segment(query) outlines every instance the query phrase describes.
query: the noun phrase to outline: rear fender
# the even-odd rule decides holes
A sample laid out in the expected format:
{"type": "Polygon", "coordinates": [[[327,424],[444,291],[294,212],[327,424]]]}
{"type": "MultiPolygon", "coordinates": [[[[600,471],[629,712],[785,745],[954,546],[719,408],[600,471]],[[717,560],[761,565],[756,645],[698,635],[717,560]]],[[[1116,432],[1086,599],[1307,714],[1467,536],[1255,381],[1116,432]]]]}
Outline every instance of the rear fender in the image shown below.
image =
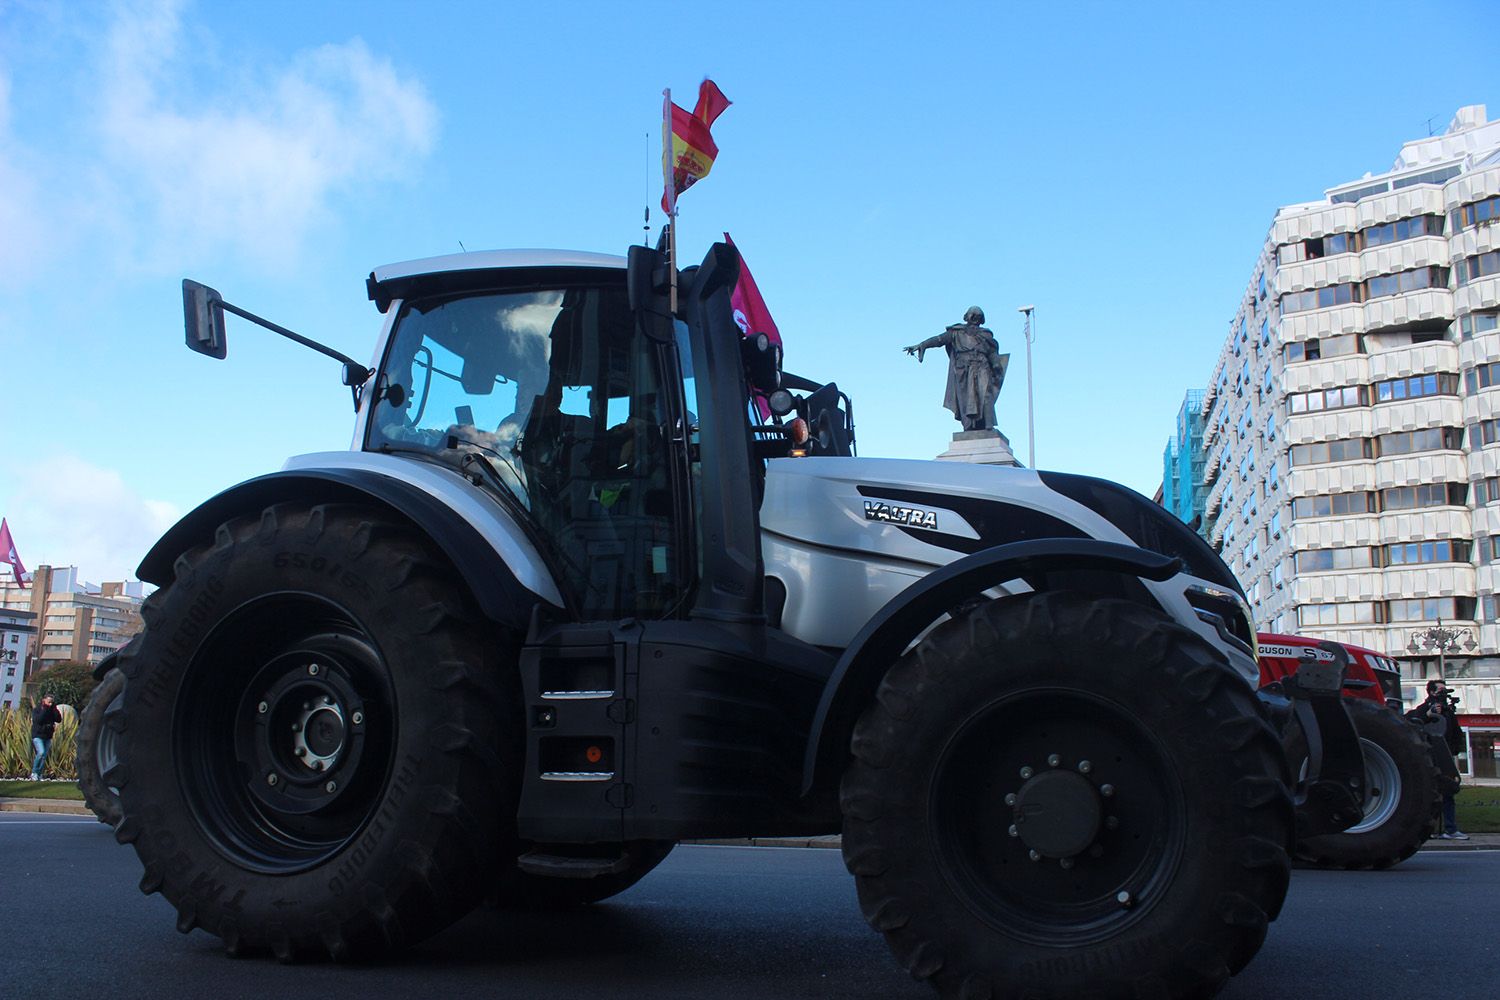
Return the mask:
{"type": "Polygon", "coordinates": [[[162,587],[174,579],[174,562],[183,551],[212,538],[218,525],[234,517],[257,514],[266,507],[278,503],[357,502],[380,508],[412,524],[443,551],[468,586],[486,617],[525,633],[533,608],[539,604],[559,605],[562,601],[549,577],[542,576],[544,595],[522,584],[522,579],[537,582],[541,568],[533,551],[534,565],[525,565],[527,552],[496,545],[444,498],[425,488],[366,468],[307,468],[280,472],[247,481],[218,494],[182,518],[148,551],[137,572],[139,578],[162,587]]]}
{"type": "Polygon", "coordinates": [[[826,686],[812,726],[804,762],[803,795],[836,781],[856,719],[873,697],[886,670],[924,630],[965,601],[1007,581],[1056,573],[1104,573],[1132,579],[1167,580],[1183,570],[1180,560],[1130,545],[1086,539],[1043,539],[1006,544],[977,552],[948,564],[911,585],[886,604],[855,637],[838,662],[826,686]]]}

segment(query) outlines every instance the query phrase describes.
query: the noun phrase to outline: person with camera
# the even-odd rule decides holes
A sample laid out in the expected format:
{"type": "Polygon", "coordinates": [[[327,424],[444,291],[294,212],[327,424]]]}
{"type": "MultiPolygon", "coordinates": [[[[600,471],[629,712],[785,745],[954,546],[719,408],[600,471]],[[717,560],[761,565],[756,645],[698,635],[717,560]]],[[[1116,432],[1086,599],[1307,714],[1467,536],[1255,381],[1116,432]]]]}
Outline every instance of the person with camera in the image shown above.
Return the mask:
{"type": "Polygon", "coordinates": [[[1456,717],[1456,709],[1459,699],[1450,693],[1444,680],[1434,679],[1427,682],[1427,698],[1416,708],[1407,713],[1406,717],[1440,739],[1448,750],[1450,766],[1440,769],[1453,780],[1442,784],[1442,809],[1443,831],[1437,834],[1438,839],[1457,840],[1469,840],[1469,836],[1457,828],[1455,797],[1459,782],[1457,768],[1451,764],[1452,758],[1463,752],[1465,741],[1456,717]]]}

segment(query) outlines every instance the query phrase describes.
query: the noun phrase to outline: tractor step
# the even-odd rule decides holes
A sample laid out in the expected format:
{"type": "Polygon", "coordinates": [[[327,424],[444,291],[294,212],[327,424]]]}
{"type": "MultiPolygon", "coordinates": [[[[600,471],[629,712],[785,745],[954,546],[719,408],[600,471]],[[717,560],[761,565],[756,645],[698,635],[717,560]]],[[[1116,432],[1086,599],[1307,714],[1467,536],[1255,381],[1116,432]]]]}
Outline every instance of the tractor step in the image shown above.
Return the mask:
{"type": "Polygon", "coordinates": [[[619,856],[596,858],[561,855],[532,851],[518,857],[517,866],[524,872],[534,875],[558,878],[585,879],[620,873],[628,868],[631,859],[623,850],[619,856]]]}

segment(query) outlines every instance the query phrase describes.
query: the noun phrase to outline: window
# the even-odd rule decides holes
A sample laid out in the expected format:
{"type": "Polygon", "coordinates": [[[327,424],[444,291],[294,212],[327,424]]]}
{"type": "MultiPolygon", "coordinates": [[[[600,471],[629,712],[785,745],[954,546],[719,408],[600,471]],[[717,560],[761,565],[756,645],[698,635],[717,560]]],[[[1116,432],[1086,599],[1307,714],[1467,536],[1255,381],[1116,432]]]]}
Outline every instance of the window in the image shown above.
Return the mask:
{"type": "Polygon", "coordinates": [[[1486,364],[1482,364],[1468,371],[1465,376],[1468,391],[1472,393],[1480,389],[1489,388],[1500,383],[1500,362],[1491,362],[1486,364]]]}
{"type": "Polygon", "coordinates": [[[1473,483],[1473,501],[1476,506],[1480,506],[1500,502],[1500,478],[1490,477],[1477,480],[1473,483]]]}
{"type": "Polygon", "coordinates": [[[1458,175],[1461,171],[1461,165],[1457,164],[1451,165],[1396,179],[1392,184],[1392,189],[1398,189],[1419,184],[1437,184],[1442,183],[1458,175]]]}
{"type": "Polygon", "coordinates": [[[1270,465],[1268,471],[1267,482],[1271,490],[1275,490],[1279,488],[1279,462],[1273,460],[1270,465]]]}
{"type": "Polygon", "coordinates": [[[1390,380],[1386,380],[1374,383],[1376,403],[1439,395],[1457,395],[1459,386],[1457,376],[1449,373],[1431,373],[1390,380]]]}
{"type": "Polygon", "coordinates": [[[1284,584],[1284,577],[1282,565],[1278,563],[1272,567],[1270,578],[1274,587],[1278,589],[1282,588],[1284,584]]]}
{"type": "Polygon", "coordinates": [[[1315,549],[1296,552],[1294,562],[1297,572],[1317,572],[1335,570],[1365,569],[1378,567],[1376,556],[1377,550],[1367,546],[1345,548],[1315,549]]]}
{"type": "Polygon", "coordinates": [[[1293,500],[1293,518],[1311,518],[1375,512],[1375,494],[1370,492],[1351,492],[1327,495],[1318,495],[1298,497],[1293,500]]]}
{"type": "Polygon", "coordinates": [[[1372,458],[1371,439],[1357,438],[1293,446],[1290,450],[1290,462],[1292,467],[1372,458]]]}
{"type": "Polygon", "coordinates": [[[1279,509],[1272,514],[1267,529],[1270,538],[1279,538],[1282,533],[1282,515],[1279,509]]]}
{"type": "Polygon", "coordinates": [[[1363,248],[1371,248],[1424,235],[1443,235],[1443,218],[1435,215],[1424,215],[1366,228],[1360,232],[1363,248]]]}
{"type": "Polygon", "coordinates": [[[1448,283],[1448,269],[1441,267],[1428,267],[1369,278],[1364,284],[1365,288],[1363,299],[1368,300],[1429,288],[1446,288],[1448,283]]]}
{"type": "Polygon", "coordinates": [[[1406,622],[1433,621],[1439,618],[1451,620],[1472,620],[1475,608],[1474,598],[1457,598],[1453,597],[1433,598],[1423,598],[1391,600],[1386,602],[1386,620],[1392,622],[1406,622]]]}
{"type": "Polygon", "coordinates": [[[1385,434],[1377,437],[1377,454],[1382,457],[1437,450],[1457,450],[1461,447],[1462,429],[1449,427],[1436,427],[1416,431],[1385,434]]]}
{"type": "Polygon", "coordinates": [[[1364,353],[1363,338],[1355,333],[1331,337],[1310,339],[1303,342],[1288,344],[1285,349],[1285,360],[1289,363],[1305,360],[1309,361],[1364,353]]]}
{"type": "Polygon", "coordinates": [[[1239,465],[1239,473],[1241,480],[1247,480],[1255,468],[1255,450],[1251,448],[1239,465]]]}
{"type": "Polygon", "coordinates": [[[1267,422],[1264,432],[1264,435],[1267,442],[1274,442],[1276,438],[1276,415],[1274,412],[1268,415],[1267,422]]]}
{"type": "Polygon", "coordinates": [[[1252,533],[1246,548],[1246,560],[1253,560],[1258,558],[1260,549],[1259,540],[1259,536],[1252,533]]]}
{"type": "Polygon", "coordinates": [[[1389,544],[1384,547],[1384,565],[1389,566],[1454,562],[1467,562],[1469,558],[1469,542],[1454,540],[1430,540],[1428,541],[1389,544]]]}
{"type": "Polygon", "coordinates": [[[1386,511],[1443,506],[1464,506],[1467,490],[1466,484],[1454,483],[1432,483],[1413,486],[1394,487],[1380,491],[1381,510],[1386,511]]]}
{"type": "MultiPolygon", "coordinates": [[[[1270,345],[1269,318],[1262,319],[1260,334],[1260,344],[1264,347],[1270,345]]],[[[1264,297],[1264,278],[1262,278],[1262,297],[1264,297]]]]}
{"type": "Polygon", "coordinates": [[[1295,414],[1368,405],[1368,391],[1366,386],[1345,386],[1311,392],[1293,394],[1288,397],[1290,413],[1295,414]]]}
{"type": "Polygon", "coordinates": [[[1461,259],[1455,262],[1454,269],[1459,286],[1485,276],[1500,273],[1500,251],[1490,251],[1485,253],[1461,259]]]}
{"type": "Polygon", "coordinates": [[[1359,302],[1363,295],[1360,285],[1353,283],[1344,283],[1283,295],[1281,299],[1281,309],[1283,314],[1299,312],[1359,302]]]}
{"type": "Polygon", "coordinates": [[[1480,544],[1480,558],[1482,562],[1490,562],[1500,558],[1500,535],[1489,535],[1480,544]]]}
{"type": "Polygon", "coordinates": [[[1493,331],[1500,327],[1500,312],[1489,311],[1471,313],[1460,318],[1460,331],[1462,339],[1467,339],[1480,334],[1493,331]]]}
{"type": "Polygon", "coordinates": [[[1258,511],[1258,507],[1255,496],[1252,494],[1241,506],[1240,511],[1242,520],[1247,524],[1258,511]]]}
{"type": "Polygon", "coordinates": [[[1492,418],[1469,425],[1469,447],[1475,448],[1500,442],[1500,418],[1492,418]]]}
{"type": "Polygon", "coordinates": [[[1494,196],[1463,206],[1457,212],[1457,225],[1466,228],[1482,223],[1488,223],[1500,217],[1500,196],[1494,196]]]}
{"type": "Polygon", "coordinates": [[[1384,610],[1378,603],[1372,602],[1315,605],[1302,605],[1297,608],[1298,623],[1302,626],[1324,626],[1377,624],[1382,622],[1384,610]]]}

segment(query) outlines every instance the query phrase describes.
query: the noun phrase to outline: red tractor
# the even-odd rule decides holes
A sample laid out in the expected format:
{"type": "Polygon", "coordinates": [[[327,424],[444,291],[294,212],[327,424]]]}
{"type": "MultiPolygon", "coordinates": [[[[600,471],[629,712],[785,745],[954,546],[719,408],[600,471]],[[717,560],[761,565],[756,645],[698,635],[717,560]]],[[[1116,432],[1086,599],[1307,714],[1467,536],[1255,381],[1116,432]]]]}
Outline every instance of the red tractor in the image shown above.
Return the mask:
{"type": "MultiPolygon", "coordinates": [[[[1295,850],[1302,860],[1323,867],[1388,868],[1412,856],[1435,831],[1441,779],[1427,734],[1403,718],[1399,670],[1393,660],[1367,648],[1284,634],[1258,633],[1260,688],[1274,690],[1308,661],[1333,661],[1341,650],[1346,660],[1343,685],[1344,705],[1358,733],[1366,777],[1362,821],[1341,832],[1299,837],[1295,850]]],[[[1289,730],[1287,754],[1295,769],[1313,753],[1296,727],[1289,730]]]]}

